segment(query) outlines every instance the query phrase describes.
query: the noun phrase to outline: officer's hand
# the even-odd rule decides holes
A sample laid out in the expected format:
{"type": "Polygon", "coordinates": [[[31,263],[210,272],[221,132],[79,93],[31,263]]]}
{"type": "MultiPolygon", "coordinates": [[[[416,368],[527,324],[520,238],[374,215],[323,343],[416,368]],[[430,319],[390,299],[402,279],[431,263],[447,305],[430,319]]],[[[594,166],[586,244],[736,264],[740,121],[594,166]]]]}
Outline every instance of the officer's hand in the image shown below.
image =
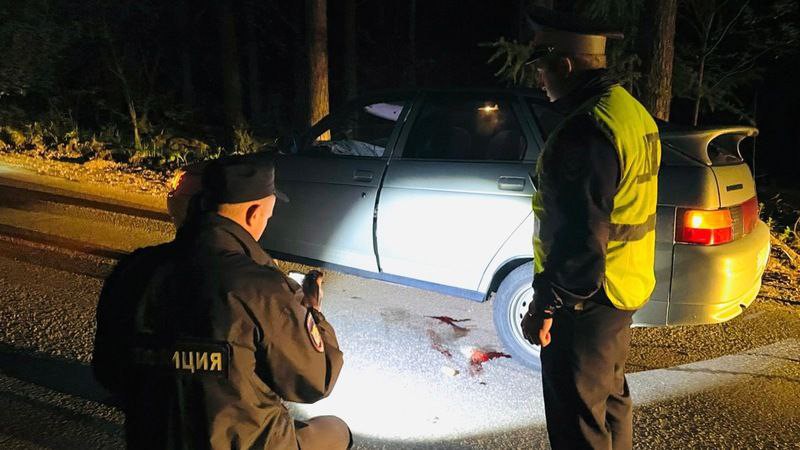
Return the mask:
{"type": "Polygon", "coordinates": [[[324,277],[323,273],[317,270],[311,270],[306,275],[303,281],[302,285],[304,296],[302,302],[304,306],[318,310],[320,310],[323,296],[322,282],[324,277]]]}
{"type": "Polygon", "coordinates": [[[541,347],[546,347],[551,341],[551,336],[550,331],[553,321],[553,317],[545,317],[545,315],[540,313],[527,313],[523,318],[521,324],[523,335],[527,341],[534,345],[541,345],[541,347]]]}

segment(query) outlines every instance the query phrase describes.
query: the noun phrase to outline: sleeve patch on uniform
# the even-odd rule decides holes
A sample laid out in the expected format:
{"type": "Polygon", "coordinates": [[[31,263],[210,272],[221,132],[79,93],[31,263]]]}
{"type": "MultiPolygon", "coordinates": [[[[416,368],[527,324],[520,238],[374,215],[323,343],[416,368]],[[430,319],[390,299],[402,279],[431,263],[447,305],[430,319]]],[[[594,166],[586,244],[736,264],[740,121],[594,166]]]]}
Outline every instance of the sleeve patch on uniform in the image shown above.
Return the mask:
{"type": "Polygon", "coordinates": [[[306,316],[306,327],[308,335],[312,345],[317,352],[324,352],[324,343],[322,339],[321,334],[315,320],[309,311],[306,316]]]}

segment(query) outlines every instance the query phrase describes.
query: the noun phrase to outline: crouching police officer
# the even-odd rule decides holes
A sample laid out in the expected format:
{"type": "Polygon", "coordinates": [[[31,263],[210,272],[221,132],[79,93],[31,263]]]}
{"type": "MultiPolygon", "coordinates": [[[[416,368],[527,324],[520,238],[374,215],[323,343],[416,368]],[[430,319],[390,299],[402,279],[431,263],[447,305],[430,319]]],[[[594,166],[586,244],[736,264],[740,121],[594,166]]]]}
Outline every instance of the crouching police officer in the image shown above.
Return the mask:
{"type": "Polygon", "coordinates": [[[534,240],[534,299],[521,324],[524,335],[530,342],[541,345],[542,381],[549,439],[553,449],[628,449],[632,447],[632,403],[624,373],[631,335],[632,314],[646,303],[654,287],[655,220],[660,147],[657,126],[643,106],[605,72],[605,38],[620,35],[597,25],[539,9],[534,20],[537,28],[534,40],[534,64],[548,97],[567,118],[549,135],[537,165],[537,190],[532,206],[540,224],[534,240]]]}
{"type": "Polygon", "coordinates": [[[118,397],[126,415],[126,438],[129,448],[228,449],[232,448],[307,449],[345,449],[351,445],[351,433],[343,421],[330,415],[301,422],[293,420],[281,401],[312,403],[329,395],[344,363],[333,328],[319,309],[322,296],[320,273],[311,273],[302,287],[282,273],[258,243],[272,214],[277,198],[286,198],[275,189],[273,164],[248,157],[230,157],[210,163],[202,177],[205,212],[187,220],[174,241],[159,246],[141,249],[119,263],[104,285],[97,309],[97,331],[92,365],[97,380],[118,397]]]}

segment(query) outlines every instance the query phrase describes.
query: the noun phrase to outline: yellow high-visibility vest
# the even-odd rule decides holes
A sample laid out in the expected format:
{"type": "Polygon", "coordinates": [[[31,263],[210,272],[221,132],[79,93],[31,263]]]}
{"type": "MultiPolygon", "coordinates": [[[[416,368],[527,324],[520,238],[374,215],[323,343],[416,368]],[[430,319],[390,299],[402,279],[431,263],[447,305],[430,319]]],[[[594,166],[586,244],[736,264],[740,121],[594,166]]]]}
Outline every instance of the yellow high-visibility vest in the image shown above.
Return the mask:
{"type": "MultiPolygon", "coordinates": [[[[655,227],[657,196],[657,176],[660,163],[661,147],[657,125],[644,107],[619,85],[614,85],[607,92],[589,101],[571,115],[589,113],[616,148],[620,164],[620,180],[613,202],[605,263],[604,291],[617,309],[634,310],[644,305],[654,289],[655,227]]],[[[534,249],[534,273],[540,273],[546,264],[547,250],[536,234],[533,239],[534,249]]],[[[533,196],[533,210],[539,220],[543,220],[546,214],[540,191],[533,196]]],[[[543,156],[552,145],[558,133],[558,128],[549,138],[539,158],[537,173],[542,169],[543,156]]]]}

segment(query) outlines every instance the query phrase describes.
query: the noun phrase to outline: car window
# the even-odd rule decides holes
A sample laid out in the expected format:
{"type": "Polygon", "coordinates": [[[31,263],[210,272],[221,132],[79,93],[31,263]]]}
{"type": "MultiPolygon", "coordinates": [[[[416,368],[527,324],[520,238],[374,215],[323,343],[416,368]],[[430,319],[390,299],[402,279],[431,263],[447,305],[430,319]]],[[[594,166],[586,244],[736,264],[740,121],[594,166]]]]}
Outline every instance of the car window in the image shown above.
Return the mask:
{"type": "Polygon", "coordinates": [[[518,119],[508,99],[485,96],[435,96],[428,98],[411,128],[403,153],[403,158],[410,159],[477,160],[494,161],[519,161],[524,156],[527,144],[518,119]]]}
{"type": "Polygon", "coordinates": [[[331,116],[324,122],[328,126],[322,126],[314,130],[314,134],[299,151],[300,155],[315,156],[340,156],[374,158],[388,157],[386,150],[389,140],[405,105],[405,101],[387,101],[361,104],[331,116]]]}
{"type": "Polygon", "coordinates": [[[545,140],[560,123],[564,119],[564,115],[556,110],[554,107],[548,104],[542,103],[542,101],[530,100],[529,105],[538,123],[540,132],[543,140],[545,140]]]}

